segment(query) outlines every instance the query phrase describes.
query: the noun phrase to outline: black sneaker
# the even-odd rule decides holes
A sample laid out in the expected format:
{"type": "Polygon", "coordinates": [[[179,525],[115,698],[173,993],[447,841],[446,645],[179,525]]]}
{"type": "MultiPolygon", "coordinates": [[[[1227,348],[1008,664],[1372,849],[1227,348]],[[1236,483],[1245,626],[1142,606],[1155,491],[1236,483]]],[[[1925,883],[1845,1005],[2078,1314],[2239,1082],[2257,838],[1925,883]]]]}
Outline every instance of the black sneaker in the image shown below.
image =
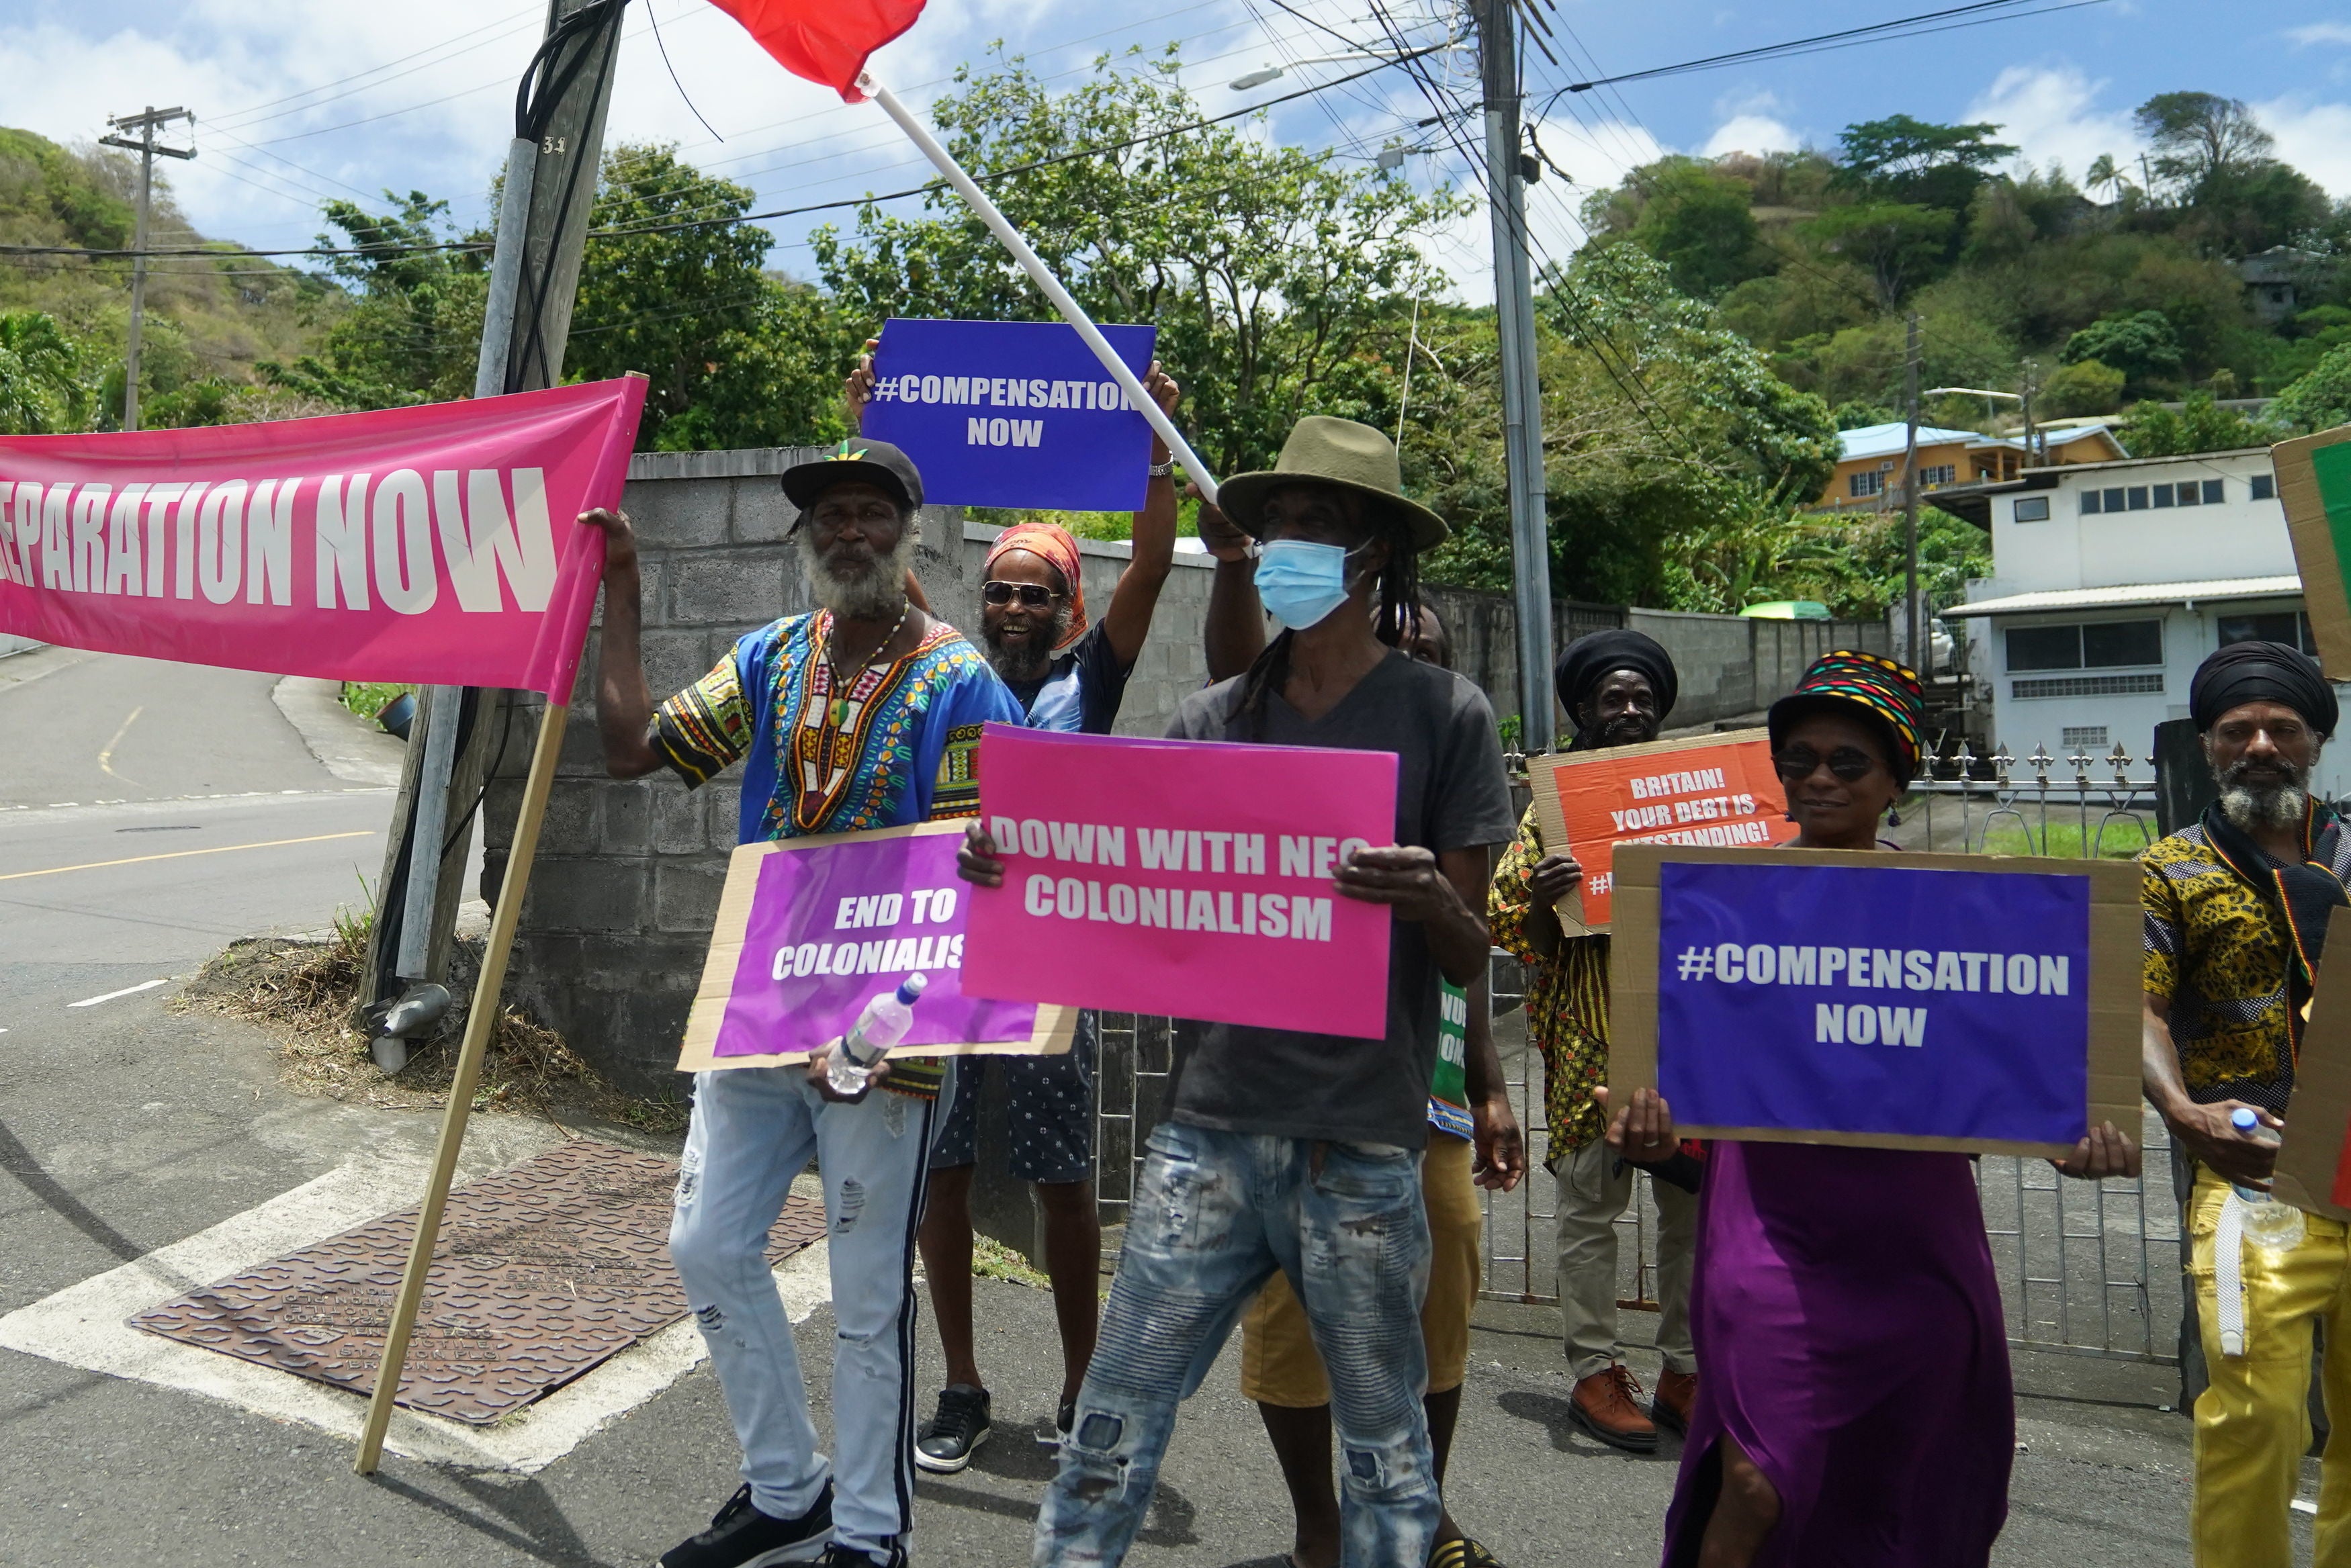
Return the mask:
{"type": "Polygon", "coordinates": [[[829,1481],[810,1509],[797,1520],[781,1520],[764,1514],[751,1503],[751,1488],[746,1483],[716,1515],[709,1529],[675,1546],[659,1559],[654,1568],[774,1568],[780,1564],[813,1563],[824,1551],[831,1532],[832,1489],[829,1481]]]}
{"type": "Polygon", "coordinates": [[[934,1473],[951,1474],[967,1469],[977,1448],[986,1439],[991,1430],[990,1397],[987,1390],[967,1385],[949,1385],[940,1395],[936,1413],[918,1432],[914,1459],[921,1469],[934,1473]]]}
{"type": "Polygon", "coordinates": [[[1053,1428],[1038,1431],[1037,1439],[1040,1446],[1050,1451],[1056,1451],[1069,1438],[1074,1422],[1075,1400],[1063,1401],[1059,1407],[1053,1428]]]}

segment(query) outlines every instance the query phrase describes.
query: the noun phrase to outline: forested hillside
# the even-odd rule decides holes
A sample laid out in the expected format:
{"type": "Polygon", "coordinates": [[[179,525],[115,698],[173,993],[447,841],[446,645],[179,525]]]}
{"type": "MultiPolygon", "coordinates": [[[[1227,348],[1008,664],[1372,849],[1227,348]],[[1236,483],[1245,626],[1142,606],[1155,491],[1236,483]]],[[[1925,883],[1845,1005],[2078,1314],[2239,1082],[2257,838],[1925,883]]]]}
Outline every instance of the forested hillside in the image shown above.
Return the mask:
{"type": "MultiPolygon", "coordinates": [[[[1593,244],[1543,261],[1537,307],[1554,592],[1585,599],[1722,610],[1772,597],[1823,598],[1844,615],[1879,614],[1900,592],[1899,530],[1884,515],[1808,514],[1835,463],[1837,429],[1896,419],[1909,313],[1923,320],[1923,383],[2032,391],[2037,416],[2115,415],[2139,453],[2253,444],[2351,419],[2351,212],[2281,161],[2241,103],[2173,92],[2139,109],[2148,156],[2078,171],[2020,169],[1999,128],[1892,119],[1847,127],[1834,150],[1655,162],[1584,202],[1593,244]],[[2237,264],[2258,254],[2296,295],[2291,311],[2258,311],[2237,264]]],[[[1016,57],[966,70],[930,109],[945,138],[1100,319],[1154,323],[1202,453],[1224,473],[1267,464],[1301,413],[1343,414],[1398,433],[1408,485],[1452,521],[1456,535],[1426,566],[1434,579],[1506,587],[1510,563],[1493,313],[1464,306],[1426,236],[1475,216],[1466,193],[1420,188],[1374,161],[1270,143],[1244,121],[1206,127],[1169,55],[1105,62],[1072,88],[1051,90],[1016,57]]],[[[862,341],[890,315],[1044,319],[1050,313],[984,228],[943,192],[913,214],[867,208],[815,235],[809,277],[772,270],[749,188],[705,177],[664,145],[607,150],[566,367],[571,377],[649,376],[643,447],[712,448],[828,441],[842,432],[838,388],[862,341]]],[[[344,254],[294,269],[241,258],[158,264],[144,401],[152,423],[204,423],[460,397],[470,389],[485,282],[481,254],[430,248],[459,236],[438,198],[417,192],[322,208],[323,240],[344,254]]],[[[106,427],[119,410],[127,264],[112,259],[16,257],[0,268],[0,431],[106,427]]],[[[0,241],[119,248],[129,237],[128,161],[0,131],[0,241]]],[[[1948,603],[1989,566],[1981,533],[1931,511],[1923,535],[1929,593],[1948,603]]],[[[1957,397],[1926,410],[1936,423],[1998,428],[2015,414],[1957,397]]],[[[156,243],[198,243],[165,201],[156,243]]]]}

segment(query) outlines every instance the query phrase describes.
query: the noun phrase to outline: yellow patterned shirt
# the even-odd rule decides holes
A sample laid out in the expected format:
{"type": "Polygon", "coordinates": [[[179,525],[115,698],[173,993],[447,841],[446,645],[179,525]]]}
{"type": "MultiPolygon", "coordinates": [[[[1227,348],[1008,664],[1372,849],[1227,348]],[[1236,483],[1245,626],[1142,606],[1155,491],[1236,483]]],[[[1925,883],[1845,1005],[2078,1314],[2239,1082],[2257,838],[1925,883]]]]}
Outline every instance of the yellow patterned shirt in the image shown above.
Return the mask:
{"type": "Polygon", "coordinates": [[[1531,978],[1525,1004],[1531,1038],[1541,1054],[1546,1078],[1545,1104],[1550,1155],[1554,1159],[1596,1140],[1604,1132],[1604,1119],[1591,1090],[1607,1081],[1609,939],[1604,935],[1562,940],[1551,958],[1539,957],[1531,936],[1537,905],[1531,887],[1534,868],[1546,853],[1534,810],[1531,806],[1499,865],[1488,896],[1492,941],[1526,962],[1531,978]]]}
{"type": "MultiPolygon", "coordinates": [[[[2200,823],[2161,840],[2142,854],[2144,991],[2165,1002],[2186,1088],[2199,1104],[2238,1098],[2282,1113],[2291,1094],[2294,1068],[2290,993],[2290,935],[2277,900],[2238,874],[2214,848],[2200,823]]],[[[2351,863],[2333,867],[2338,878],[2351,872],[2351,863]]]]}

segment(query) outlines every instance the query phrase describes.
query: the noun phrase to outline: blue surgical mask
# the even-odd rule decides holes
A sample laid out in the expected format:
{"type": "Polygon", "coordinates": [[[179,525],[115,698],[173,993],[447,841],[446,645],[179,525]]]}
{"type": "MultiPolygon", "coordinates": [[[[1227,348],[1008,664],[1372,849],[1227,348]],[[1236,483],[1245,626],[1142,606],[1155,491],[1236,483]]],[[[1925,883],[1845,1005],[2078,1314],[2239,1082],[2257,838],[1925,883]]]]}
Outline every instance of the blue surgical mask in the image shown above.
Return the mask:
{"type": "Polygon", "coordinates": [[[1255,583],[1265,609],[1286,628],[1302,629],[1320,623],[1346,601],[1346,564],[1351,553],[1342,545],[1286,539],[1264,543],[1259,547],[1255,583]]]}

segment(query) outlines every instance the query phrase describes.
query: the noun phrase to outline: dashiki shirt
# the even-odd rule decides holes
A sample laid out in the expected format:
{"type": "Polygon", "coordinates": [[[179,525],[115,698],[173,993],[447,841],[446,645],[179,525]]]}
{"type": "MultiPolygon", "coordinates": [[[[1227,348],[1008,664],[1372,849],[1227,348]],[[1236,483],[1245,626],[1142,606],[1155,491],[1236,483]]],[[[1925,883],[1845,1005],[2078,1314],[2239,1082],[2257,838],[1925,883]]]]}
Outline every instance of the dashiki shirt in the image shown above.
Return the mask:
{"type": "MultiPolygon", "coordinates": [[[[822,611],[781,619],[746,635],[707,675],[660,705],[650,739],[654,751],[692,789],[737,761],[744,763],[737,841],[745,843],[903,826],[978,815],[977,750],[986,722],[1023,722],[1022,710],[977,650],[954,628],[936,622],[914,651],[886,665],[872,665],[847,673],[847,691],[836,691],[828,659],[833,617],[822,611]]],[[[934,1096],[943,1073],[935,1062],[897,1060],[885,1088],[934,1096]]]]}
{"type": "Polygon", "coordinates": [[[1597,935],[1562,940],[1550,958],[1538,957],[1531,937],[1536,903],[1531,886],[1534,868],[1546,854],[1534,809],[1530,807],[1499,865],[1488,894],[1492,941],[1526,962],[1531,978],[1525,1003],[1529,1032],[1544,1062],[1549,1158],[1556,1160],[1601,1137],[1604,1121],[1591,1091],[1607,1081],[1609,937],[1597,935]]]}
{"type": "Polygon", "coordinates": [[[2203,1105],[2237,1098],[2283,1115],[2293,1088],[2301,1027],[2328,906],[2344,902],[2342,885],[2351,877],[2351,840],[2329,808],[2314,805],[2304,826],[2305,858],[2298,867],[2277,863],[2211,806],[2199,820],[2142,853],[2144,992],[2164,1002],[2189,1097],[2203,1105]]]}

